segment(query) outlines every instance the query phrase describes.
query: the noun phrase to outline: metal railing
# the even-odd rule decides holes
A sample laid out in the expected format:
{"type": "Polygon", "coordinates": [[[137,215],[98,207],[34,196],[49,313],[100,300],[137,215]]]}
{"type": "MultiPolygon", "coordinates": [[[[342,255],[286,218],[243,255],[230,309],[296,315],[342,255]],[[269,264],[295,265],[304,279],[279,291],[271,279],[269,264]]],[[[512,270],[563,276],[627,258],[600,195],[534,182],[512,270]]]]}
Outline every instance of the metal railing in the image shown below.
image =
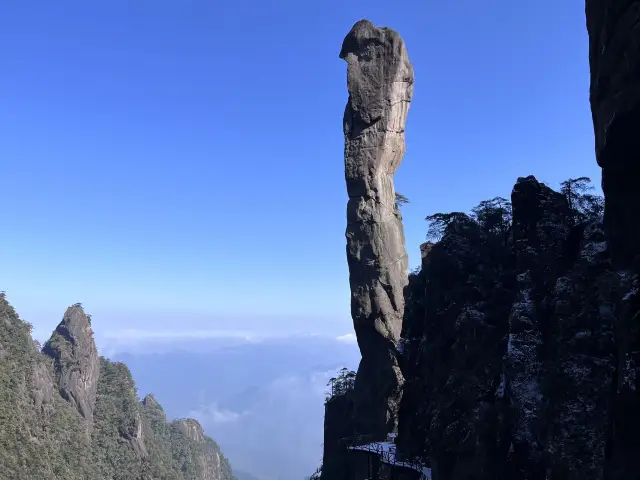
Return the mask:
{"type": "Polygon", "coordinates": [[[396,453],[397,453],[396,446],[392,438],[387,439],[387,441],[372,441],[371,435],[355,435],[355,436],[343,438],[339,443],[347,449],[353,451],[363,451],[378,456],[382,464],[386,464],[394,468],[407,468],[420,473],[420,480],[431,480],[430,469],[423,464],[420,460],[413,458],[407,458],[403,460],[398,459],[396,453]]]}

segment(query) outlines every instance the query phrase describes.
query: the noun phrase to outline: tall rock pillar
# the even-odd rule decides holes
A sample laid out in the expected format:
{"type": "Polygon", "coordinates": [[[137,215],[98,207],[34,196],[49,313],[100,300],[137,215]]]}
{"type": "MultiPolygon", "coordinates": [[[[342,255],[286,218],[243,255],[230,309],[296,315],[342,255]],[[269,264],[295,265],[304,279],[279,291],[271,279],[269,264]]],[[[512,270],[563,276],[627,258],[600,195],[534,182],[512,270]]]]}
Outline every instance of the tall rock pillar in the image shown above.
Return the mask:
{"type": "Polygon", "coordinates": [[[640,304],[640,0],[586,0],[586,18],[589,37],[590,99],[595,136],[596,158],[602,169],[602,187],[605,197],[604,228],[612,260],[619,273],[622,297],[613,310],[617,316],[615,324],[617,356],[610,437],[606,447],[608,478],[615,479],[640,478],[640,419],[637,414],[640,403],[640,321],[638,317],[640,304]]]}
{"type": "Polygon", "coordinates": [[[589,54],[591,81],[590,88],[590,100],[595,133],[595,145],[597,161],[602,168],[602,186],[605,197],[605,227],[614,262],[620,267],[630,267],[640,252],[640,149],[640,29],[637,24],[640,19],[640,3],[636,0],[586,0],[587,27],[589,35],[589,54]]]}
{"type": "Polygon", "coordinates": [[[346,239],[351,293],[351,311],[358,343],[362,357],[356,378],[354,396],[355,432],[380,439],[396,428],[398,405],[401,397],[403,380],[396,358],[404,311],[404,289],[408,282],[408,264],[401,216],[395,205],[394,175],[405,153],[405,123],[413,91],[414,76],[405,45],[399,34],[388,28],[378,28],[365,19],[355,24],[344,40],[339,57],[348,63],[347,74],[349,96],[344,115],[345,155],[345,174],[348,194],[346,239]]]}

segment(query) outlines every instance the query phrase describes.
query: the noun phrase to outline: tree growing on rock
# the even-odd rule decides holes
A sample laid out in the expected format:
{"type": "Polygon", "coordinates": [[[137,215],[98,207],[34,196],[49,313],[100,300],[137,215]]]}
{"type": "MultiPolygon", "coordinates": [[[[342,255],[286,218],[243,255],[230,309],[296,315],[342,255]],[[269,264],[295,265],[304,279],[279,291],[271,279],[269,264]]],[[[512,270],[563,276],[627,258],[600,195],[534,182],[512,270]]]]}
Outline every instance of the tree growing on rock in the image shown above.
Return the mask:
{"type": "Polygon", "coordinates": [[[483,201],[478,205],[472,209],[472,215],[482,229],[491,234],[502,235],[506,234],[511,226],[512,220],[512,207],[511,202],[502,197],[495,197],[492,199],[483,201]]]}
{"type": "Polygon", "coordinates": [[[331,378],[327,384],[329,388],[325,400],[328,402],[335,397],[347,394],[354,389],[356,373],[346,368],[342,368],[336,377],[331,378]]]}
{"type": "MultiPolygon", "coordinates": [[[[483,231],[492,236],[497,235],[503,237],[507,235],[512,223],[512,203],[502,197],[495,197],[481,202],[476,207],[472,208],[470,214],[462,212],[436,213],[425,217],[429,224],[427,232],[427,239],[436,242],[440,240],[447,232],[474,224],[480,227],[483,231]]],[[[598,220],[604,212],[604,200],[602,196],[592,193],[594,188],[589,177],[579,177],[577,178],[570,178],[562,182],[560,190],[567,200],[572,216],[572,224],[576,224],[598,220]]]]}
{"type": "Polygon", "coordinates": [[[502,197],[494,197],[493,199],[485,200],[472,209],[470,214],[462,212],[441,213],[437,213],[427,216],[426,219],[429,223],[427,234],[427,239],[433,241],[438,241],[448,232],[457,231],[461,231],[466,227],[474,226],[479,228],[487,234],[491,236],[504,238],[510,229],[512,221],[512,207],[510,202],[502,197]]]}
{"type": "Polygon", "coordinates": [[[439,241],[447,231],[453,228],[463,226],[467,224],[471,224],[475,222],[468,214],[461,212],[452,212],[448,213],[437,213],[430,215],[425,218],[429,223],[427,234],[427,240],[439,241]]]}
{"type": "Polygon", "coordinates": [[[320,465],[313,474],[312,474],[304,479],[306,480],[320,480],[322,477],[322,465],[320,465]]]}
{"type": "Polygon", "coordinates": [[[564,195],[567,201],[572,214],[572,222],[575,224],[593,221],[599,218],[604,212],[604,200],[602,196],[591,193],[595,188],[591,185],[591,178],[582,176],[584,177],[570,178],[561,183],[560,193],[564,195]]]}
{"type": "Polygon", "coordinates": [[[400,193],[396,192],[395,195],[395,208],[398,210],[403,206],[408,203],[410,203],[407,197],[403,195],[400,193]]]}

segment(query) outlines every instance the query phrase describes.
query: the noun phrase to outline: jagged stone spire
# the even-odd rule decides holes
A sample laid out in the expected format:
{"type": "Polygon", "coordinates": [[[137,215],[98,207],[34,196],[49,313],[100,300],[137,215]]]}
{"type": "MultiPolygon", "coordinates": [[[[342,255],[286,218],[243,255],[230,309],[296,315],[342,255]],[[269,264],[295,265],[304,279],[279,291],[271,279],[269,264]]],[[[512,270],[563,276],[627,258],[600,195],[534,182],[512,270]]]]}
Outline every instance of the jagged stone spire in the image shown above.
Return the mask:
{"type": "Polygon", "coordinates": [[[401,396],[403,380],[396,358],[396,347],[400,337],[404,307],[404,289],[408,281],[408,263],[401,217],[395,205],[394,175],[405,153],[405,123],[413,91],[414,74],[404,42],[393,29],[376,27],[366,19],[355,24],[344,40],[339,57],[348,63],[347,74],[349,96],[344,114],[345,156],[345,173],[348,195],[346,240],[350,280],[352,317],[362,358],[355,383],[355,427],[357,432],[384,439],[387,433],[396,428],[398,404],[401,396]]]}
{"type": "Polygon", "coordinates": [[[88,427],[92,426],[100,366],[100,362],[89,319],[80,304],[75,304],[67,309],[62,320],[43,349],[43,353],[54,359],[59,391],[64,398],[77,408],[79,412],[87,421],[88,427]]]}

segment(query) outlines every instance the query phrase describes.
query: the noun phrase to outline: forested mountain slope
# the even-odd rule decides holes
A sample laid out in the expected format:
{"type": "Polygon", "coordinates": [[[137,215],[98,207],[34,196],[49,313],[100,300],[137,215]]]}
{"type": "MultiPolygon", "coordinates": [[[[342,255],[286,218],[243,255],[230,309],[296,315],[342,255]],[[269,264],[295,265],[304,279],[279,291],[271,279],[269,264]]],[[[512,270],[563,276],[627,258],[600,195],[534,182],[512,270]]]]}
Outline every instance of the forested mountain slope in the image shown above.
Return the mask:
{"type": "Polygon", "coordinates": [[[231,468],[216,442],[205,435],[200,425],[193,419],[176,420],[168,423],[162,408],[150,394],[139,402],[134,382],[126,365],[99,357],[93,338],[90,316],[86,315],[79,303],[68,308],[62,321],[42,349],[32,338],[30,324],[20,319],[3,294],[0,296],[0,480],[234,480],[231,468]]]}

